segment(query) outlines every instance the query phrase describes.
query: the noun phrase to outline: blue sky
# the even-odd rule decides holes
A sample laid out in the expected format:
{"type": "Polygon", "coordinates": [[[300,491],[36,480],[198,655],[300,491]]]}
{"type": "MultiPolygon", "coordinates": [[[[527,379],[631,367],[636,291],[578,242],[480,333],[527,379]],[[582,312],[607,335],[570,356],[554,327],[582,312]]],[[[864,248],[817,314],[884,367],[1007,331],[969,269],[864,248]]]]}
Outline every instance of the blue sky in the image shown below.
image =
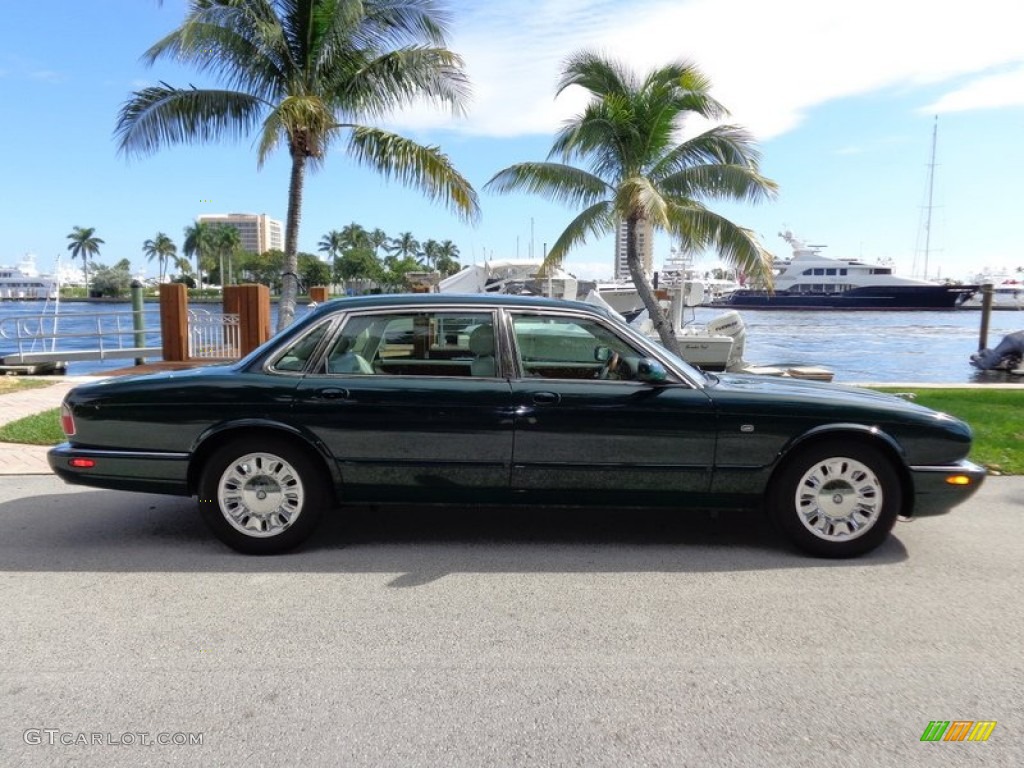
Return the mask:
{"type": "MultiPolygon", "coordinates": [[[[770,251],[789,255],[777,233],[787,226],[811,242],[827,244],[826,255],[891,260],[903,274],[923,272],[923,221],[934,115],[939,117],[929,277],[967,277],[985,268],[1024,266],[1024,249],[1017,224],[1024,201],[1024,38],[1018,29],[1019,0],[976,0],[968,5],[910,0],[862,0],[856,3],[791,0],[483,0],[448,4],[453,16],[451,48],[464,56],[475,98],[464,120],[424,108],[393,116],[388,126],[444,150],[478,189],[497,171],[515,162],[544,159],[561,120],[580,109],[578,93],[553,99],[563,58],[581,47],[600,49],[641,71],[681,58],[691,59],[712,79],[714,95],[760,140],[763,172],[781,185],[778,200],[758,206],[720,206],[716,209],[759,233],[770,251]]],[[[285,219],[288,159],[280,152],[258,171],[252,142],[173,147],[130,162],[117,154],[113,133],[117,110],[132,90],[163,80],[175,85],[204,84],[195,73],[162,61],[149,68],[139,60],[144,50],[184,18],[183,0],[55,0],[44,5],[7,2],[0,32],[0,159],[0,263],[9,264],[31,251],[49,271],[73,226],[92,226],[105,241],[99,261],[109,263],[125,258],[154,274],[141,252],[142,242],[163,230],[180,244],[182,229],[201,213],[262,212],[285,219]]],[[[361,169],[336,149],[319,171],[307,179],[299,248],[313,253],[322,234],[350,223],[457,243],[464,262],[543,255],[544,242],[553,242],[575,211],[526,195],[497,196],[481,192],[482,220],[471,227],[419,195],[361,169]]],[[[587,243],[565,265],[582,277],[609,276],[614,245],[607,239],[587,243]]],[[[667,238],[656,242],[656,266],[669,252],[667,238]]],[[[716,261],[710,253],[697,262],[709,266],[716,261]]]]}

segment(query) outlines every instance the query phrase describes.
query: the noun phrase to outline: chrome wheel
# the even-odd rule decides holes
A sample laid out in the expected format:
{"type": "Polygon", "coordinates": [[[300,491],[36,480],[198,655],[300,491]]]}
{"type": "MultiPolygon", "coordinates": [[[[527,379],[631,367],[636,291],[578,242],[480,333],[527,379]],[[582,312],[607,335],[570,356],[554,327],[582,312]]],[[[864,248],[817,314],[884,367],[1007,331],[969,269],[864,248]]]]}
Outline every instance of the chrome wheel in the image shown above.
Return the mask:
{"type": "Polygon", "coordinates": [[[265,452],[246,453],[229,463],[220,476],[216,497],[221,514],[232,527],[246,536],[260,538],[278,536],[294,524],[304,508],[305,492],[299,473],[289,462],[279,456],[265,452]]]}
{"type": "Polygon", "coordinates": [[[800,521],[809,532],[825,541],[844,541],[857,538],[868,532],[878,520],[885,501],[883,485],[872,469],[860,461],[845,457],[832,457],[816,462],[808,468],[797,483],[794,500],[800,521]]]}

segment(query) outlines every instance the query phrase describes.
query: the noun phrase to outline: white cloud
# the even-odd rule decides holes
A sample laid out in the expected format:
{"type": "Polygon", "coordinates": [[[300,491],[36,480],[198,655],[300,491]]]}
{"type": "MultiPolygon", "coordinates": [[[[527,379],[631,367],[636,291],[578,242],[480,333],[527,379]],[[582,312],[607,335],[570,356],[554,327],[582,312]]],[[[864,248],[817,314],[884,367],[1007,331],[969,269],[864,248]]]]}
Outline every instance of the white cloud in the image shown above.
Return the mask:
{"type": "Polygon", "coordinates": [[[763,140],[798,126],[807,110],[828,101],[884,89],[903,89],[955,82],[955,90],[938,100],[949,110],[1020,102],[994,92],[1004,85],[1021,94],[1019,75],[991,75],[993,68],[1024,65],[1024,40],[1015,24],[1020,0],[975,0],[969,8],[926,0],[863,0],[856,4],[801,0],[619,0],[523,0],[517,3],[482,3],[458,8],[451,47],[464,56],[476,96],[468,118],[453,123],[452,117],[425,109],[409,112],[396,121],[406,128],[454,127],[468,134],[495,136],[554,133],[561,120],[580,110],[582,94],[568,92],[556,101],[553,94],[564,57],[583,47],[601,50],[641,71],[681,58],[691,59],[713,79],[715,96],[733,111],[733,120],[748,127],[763,140]]]}
{"type": "Polygon", "coordinates": [[[1024,105],[1024,65],[1012,71],[989,75],[967,83],[962,87],[945,94],[933,103],[921,109],[924,114],[941,113],[1024,105]]]}

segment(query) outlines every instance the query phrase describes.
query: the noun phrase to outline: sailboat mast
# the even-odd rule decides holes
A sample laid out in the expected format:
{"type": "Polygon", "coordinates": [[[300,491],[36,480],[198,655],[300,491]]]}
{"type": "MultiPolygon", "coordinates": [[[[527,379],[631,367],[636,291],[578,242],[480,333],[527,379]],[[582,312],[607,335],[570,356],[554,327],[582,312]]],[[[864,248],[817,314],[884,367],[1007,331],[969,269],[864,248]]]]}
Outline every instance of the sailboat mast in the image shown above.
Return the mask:
{"type": "Polygon", "coordinates": [[[937,137],[937,114],[934,119],[932,144],[928,178],[928,200],[926,212],[925,231],[924,264],[924,279],[928,278],[928,262],[930,250],[931,218],[932,216],[935,166],[937,137]]]}

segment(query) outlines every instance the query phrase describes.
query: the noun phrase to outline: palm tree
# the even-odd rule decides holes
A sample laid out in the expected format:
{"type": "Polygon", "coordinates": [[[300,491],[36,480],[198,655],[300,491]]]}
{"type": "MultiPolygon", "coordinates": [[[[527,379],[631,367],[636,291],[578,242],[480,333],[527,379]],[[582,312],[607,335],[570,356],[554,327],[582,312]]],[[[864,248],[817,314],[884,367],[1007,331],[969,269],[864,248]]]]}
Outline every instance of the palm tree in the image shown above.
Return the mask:
{"type": "Polygon", "coordinates": [[[410,257],[417,258],[419,253],[420,244],[410,232],[405,232],[392,239],[388,249],[391,253],[403,258],[410,257]]]}
{"type": "Polygon", "coordinates": [[[369,237],[367,231],[360,225],[353,222],[342,229],[341,234],[345,249],[349,250],[369,245],[369,237]]]}
{"type": "Polygon", "coordinates": [[[210,239],[213,250],[217,254],[219,262],[219,274],[221,287],[229,283],[232,270],[233,257],[241,245],[241,236],[239,231],[236,227],[226,224],[218,224],[213,226],[210,239]],[[227,272],[225,272],[225,256],[227,260],[227,272]]]}
{"type": "Polygon", "coordinates": [[[379,250],[389,242],[389,238],[385,232],[380,228],[376,228],[367,234],[369,243],[373,249],[374,256],[379,258],[379,250]]]}
{"type": "Polygon", "coordinates": [[[435,240],[429,239],[422,244],[422,249],[421,254],[428,268],[435,269],[439,256],[440,244],[435,240]]]}
{"type": "Polygon", "coordinates": [[[331,260],[332,264],[336,264],[338,258],[345,246],[345,240],[342,232],[335,230],[331,230],[320,239],[318,246],[319,251],[327,254],[331,260]]]}
{"type": "Polygon", "coordinates": [[[89,283],[88,268],[88,259],[99,255],[99,247],[105,241],[95,236],[95,228],[75,226],[67,238],[72,241],[67,245],[67,250],[71,251],[72,259],[82,257],[86,292],[88,296],[89,283]]]}
{"type": "Polygon", "coordinates": [[[155,238],[146,240],[143,245],[143,249],[149,262],[156,258],[158,259],[159,277],[160,282],[162,283],[166,272],[166,268],[170,262],[177,254],[177,248],[173,241],[164,233],[158,232],[155,238]]]}
{"type": "Polygon", "coordinates": [[[184,230],[185,239],[183,245],[183,250],[186,256],[195,256],[196,264],[197,288],[202,289],[202,278],[203,260],[213,249],[213,241],[214,230],[213,225],[197,220],[193,225],[187,226],[184,230]]]}
{"type": "Polygon", "coordinates": [[[723,260],[770,284],[770,258],[754,234],[706,208],[704,200],[760,201],[774,196],[777,184],[759,174],[759,156],[751,136],[737,126],[719,125],[677,144],[683,119],[691,114],[716,121],[729,113],[709,94],[710,82],[692,63],[679,62],[655,69],[640,79],[624,67],[593,52],[581,51],[568,58],[558,86],[558,93],[574,85],[586,88],[592,98],[583,112],[568,121],[556,137],[547,161],[520,163],[500,171],[486,185],[499,193],[522,190],[584,208],[554,242],[544,261],[545,270],[558,266],[572,249],[590,237],[613,233],[622,221],[626,222],[628,267],[633,281],[665,346],[678,355],[679,347],[673,327],[658,303],[639,259],[637,229],[644,220],[654,229],[665,231],[685,250],[694,252],[713,246],[723,260]],[[590,169],[573,167],[572,160],[584,161],[590,169]],[[563,162],[550,162],[557,155],[563,162]]]}
{"type": "Polygon", "coordinates": [[[441,151],[364,122],[381,119],[398,108],[427,99],[448,106],[458,115],[469,93],[461,58],[444,47],[447,18],[431,0],[190,0],[184,23],[150,48],[143,57],[151,64],[165,56],[191,65],[224,81],[225,88],[176,88],[164,83],[135,92],[120,109],[116,130],[121,152],[146,155],[168,144],[205,142],[227,136],[237,138],[258,130],[258,165],[283,143],[291,157],[282,284],[278,329],[293,320],[297,287],[297,249],[305,172],[322,164],[332,141],[345,138],[347,153],[358,162],[425,192],[431,200],[440,200],[465,219],[476,219],[479,209],[476,192],[441,151]]]}

